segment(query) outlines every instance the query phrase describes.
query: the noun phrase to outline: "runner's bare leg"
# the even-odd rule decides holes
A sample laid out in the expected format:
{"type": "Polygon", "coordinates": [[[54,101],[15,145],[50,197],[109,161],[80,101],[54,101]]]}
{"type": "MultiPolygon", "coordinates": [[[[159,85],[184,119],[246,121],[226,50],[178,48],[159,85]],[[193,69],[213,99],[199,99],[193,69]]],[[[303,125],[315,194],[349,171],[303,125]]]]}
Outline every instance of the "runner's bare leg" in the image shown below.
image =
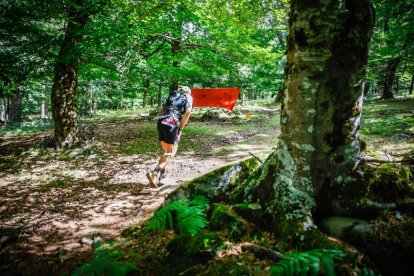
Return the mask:
{"type": "Polygon", "coordinates": [[[164,154],[161,157],[158,164],[161,170],[165,169],[165,168],[169,163],[171,160],[172,155],[174,146],[173,144],[168,144],[164,142],[161,142],[164,150],[164,154]]]}

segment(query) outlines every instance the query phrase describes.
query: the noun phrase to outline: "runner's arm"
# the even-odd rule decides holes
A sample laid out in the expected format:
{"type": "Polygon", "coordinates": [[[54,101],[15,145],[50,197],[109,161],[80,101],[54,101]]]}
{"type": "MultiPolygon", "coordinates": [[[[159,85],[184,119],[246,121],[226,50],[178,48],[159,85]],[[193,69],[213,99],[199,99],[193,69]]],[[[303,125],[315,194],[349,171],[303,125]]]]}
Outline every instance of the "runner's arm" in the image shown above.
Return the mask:
{"type": "Polygon", "coordinates": [[[186,125],[190,117],[192,107],[191,109],[191,107],[187,107],[186,112],[185,112],[181,121],[180,128],[180,130],[184,129],[184,128],[186,125]]]}
{"type": "Polygon", "coordinates": [[[159,109],[159,115],[162,115],[164,111],[164,105],[161,105],[159,109]]]}

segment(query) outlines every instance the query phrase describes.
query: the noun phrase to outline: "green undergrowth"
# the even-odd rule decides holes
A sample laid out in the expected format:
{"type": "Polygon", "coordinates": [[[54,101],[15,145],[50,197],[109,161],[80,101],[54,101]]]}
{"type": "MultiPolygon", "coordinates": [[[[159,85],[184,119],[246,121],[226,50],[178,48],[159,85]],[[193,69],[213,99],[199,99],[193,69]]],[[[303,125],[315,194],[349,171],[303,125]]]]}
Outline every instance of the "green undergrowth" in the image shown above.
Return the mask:
{"type": "Polygon", "coordinates": [[[364,106],[362,118],[362,134],[367,136],[374,135],[379,135],[389,137],[407,132],[414,132],[414,99],[407,99],[405,100],[380,100],[368,102],[364,106]]]}
{"type": "Polygon", "coordinates": [[[361,136],[367,143],[367,153],[375,157],[386,158],[384,151],[396,157],[407,152],[414,147],[414,97],[406,99],[384,100],[375,99],[365,103],[363,109],[361,127],[361,136]]]}
{"type": "Polygon", "coordinates": [[[8,123],[6,126],[0,127],[0,137],[3,136],[8,137],[6,136],[15,135],[26,135],[32,133],[42,132],[49,129],[53,128],[53,121],[48,119],[34,119],[30,120],[24,121],[20,123],[8,123]]]}
{"type": "Polygon", "coordinates": [[[179,233],[194,236],[199,232],[207,225],[206,214],[206,209],[208,206],[208,200],[204,197],[198,196],[191,200],[186,199],[174,201],[158,210],[150,220],[146,228],[146,231],[156,230],[161,232],[167,229],[168,226],[171,229],[178,228],[179,233]]]}
{"type": "Polygon", "coordinates": [[[166,216],[159,220],[160,214],[175,205],[182,205],[181,201],[177,200],[160,209],[149,222],[147,226],[142,225],[124,230],[123,235],[127,245],[125,249],[128,253],[125,260],[135,260],[137,265],[145,275],[298,275],[348,275],[345,273],[353,273],[360,275],[375,275],[371,273],[360,273],[364,271],[373,272],[369,270],[364,270],[357,262],[356,254],[348,252],[343,246],[338,246],[323,248],[318,247],[302,249],[307,251],[295,251],[299,248],[287,243],[282,246],[283,240],[262,229],[257,228],[233,211],[233,206],[215,203],[210,204],[207,216],[207,224],[191,235],[185,233],[181,231],[172,231],[166,229],[170,221],[172,229],[179,218],[173,214],[170,219],[166,216]],[[282,252],[284,256],[282,260],[276,260],[263,252],[243,251],[234,250],[246,242],[252,243],[265,250],[282,252]],[[149,231],[152,230],[163,230],[163,232],[149,231]],[[157,222],[154,228],[154,218],[157,222]],[[136,254],[139,258],[134,257],[136,254]]]}
{"type": "Polygon", "coordinates": [[[405,100],[389,100],[387,101],[383,100],[371,101],[366,103],[363,110],[362,121],[362,134],[369,136],[372,135],[379,135],[389,137],[407,132],[414,132],[414,99],[409,99],[405,100]]]}
{"type": "Polygon", "coordinates": [[[74,271],[71,275],[76,276],[104,275],[107,276],[119,276],[128,275],[128,273],[134,271],[138,271],[139,269],[136,264],[130,263],[124,263],[117,260],[125,254],[118,250],[112,250],[113,245],[105,245],[97,244],[94,257],[90,263],[86,263],[81,266],[74,271]]]}
{"type": "Polygon", "coordinates": [[[270,270],[270,274],[275,276],[284,275],[321,275],[319,274],[330,276],[335,275],[334,257],[338,256],[343,257],[347,254],[342,251],[329,249],[315,249],[315,250],[304,252],[292,252],[284,255],[284,259],[271,266],[270,270]]]}
{"type": "MultiPolygon", "coordinates": [[[[239,116],[233,115],[227,118],[218,118],[206,120],[201,120],[202,114],[199,110],[191,118],[182,135],[178,153],[179,154],[210,153],[211,149],[220,146],[226,145],[235,141],[234,136],[248,136],[253,134],[258,131],[276,127],[280,124],[279,116],[274,113],[264,112],[260,111],[252,114],[250,118],[246,118],[241,115],[239,116]]],[[[158,155],[159,149],[158,133],[156,127],[156,119],[149,121],[140,121],[139,125],[136,129],[137,132],[134,140],[123,143],[118,146],[118,152],[124,154],[135,154],[158,155]]],[[[221,112],[217,110],[213,112],[221,112]]]]}
{"type": "Polygon", "coordinates": [[[124,144],[120,144],[118,148],[118,152],[124,154],[130,155],[131,154],[150,154],[157,155],[159,151],[158,133],[157,132],[155,123],[146,122],[142,122],[137,127],[136,131],[137,131],[136,139],[130,142],[124,144]]]}
{"type": "Polygon", "coordinates": [[[112,110],[108,109],[104,110],[97,110],[90,114],[82,116],[81,119],[82,122],[92,122],[97,123],[95,122],[116,121],[121,121],[127,119],[136,119],[141,118],[146,115],[149,111],[151,107],[142,108],[141,106],[140,108],[136,108],[134,109],[130,108],[126,109],[116,109],[112,110]]]}

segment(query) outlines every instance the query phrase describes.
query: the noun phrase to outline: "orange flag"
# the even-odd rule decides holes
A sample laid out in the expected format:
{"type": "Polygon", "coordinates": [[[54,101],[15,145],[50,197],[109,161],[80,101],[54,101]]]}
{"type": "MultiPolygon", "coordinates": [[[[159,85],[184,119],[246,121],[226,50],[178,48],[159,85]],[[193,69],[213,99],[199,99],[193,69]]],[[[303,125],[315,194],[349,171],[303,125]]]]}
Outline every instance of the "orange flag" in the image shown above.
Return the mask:
{"type": "Polygon", "coordinates": [[[191,94],[193,98],[193,107],[222,107],[229,110],[233,110],[236,104],[237,99],[239,94],[239,88],[191,88],[191,94]]]}

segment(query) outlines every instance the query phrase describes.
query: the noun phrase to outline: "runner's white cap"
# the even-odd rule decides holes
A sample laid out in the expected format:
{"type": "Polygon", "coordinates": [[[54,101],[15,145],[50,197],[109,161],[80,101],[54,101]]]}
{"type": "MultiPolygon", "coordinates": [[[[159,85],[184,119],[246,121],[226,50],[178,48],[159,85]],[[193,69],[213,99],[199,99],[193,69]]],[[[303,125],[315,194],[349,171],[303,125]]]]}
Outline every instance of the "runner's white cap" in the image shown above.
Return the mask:
{"type": "Polygon", "coordinates": [[[179,88],[180,92],[181,90],[183,94],[187,94],[191,95],[191,89],[187,86],[180,86],[179,88]]]}

